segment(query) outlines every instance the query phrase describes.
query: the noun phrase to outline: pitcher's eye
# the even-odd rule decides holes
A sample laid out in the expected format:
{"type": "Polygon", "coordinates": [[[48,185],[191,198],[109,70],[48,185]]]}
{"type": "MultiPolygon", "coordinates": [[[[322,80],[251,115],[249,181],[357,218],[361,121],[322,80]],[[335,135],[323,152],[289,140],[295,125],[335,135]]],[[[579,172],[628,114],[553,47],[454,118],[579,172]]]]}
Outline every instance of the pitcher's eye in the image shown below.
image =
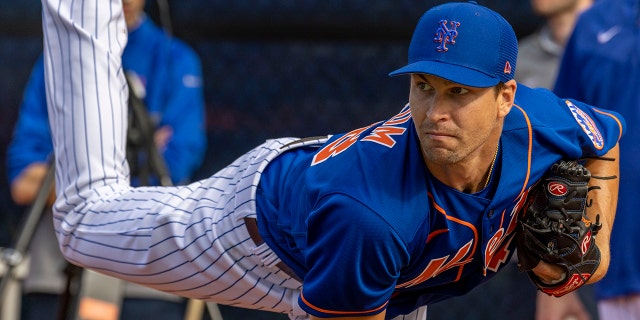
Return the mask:
{"type": "Polygon", "coordinates": [[[455,87],[450,89],[450,92],[454,94],[465,94],[469,92],[469,90],[465,88],[461,87],[455,87]]]}
{"type": "Polygon", "coordinates": [[[433,89],[433,87],[427,83],[425,82],[419,82],[417,85],[417,87],[421,90],[429,90],[433,89]]]}

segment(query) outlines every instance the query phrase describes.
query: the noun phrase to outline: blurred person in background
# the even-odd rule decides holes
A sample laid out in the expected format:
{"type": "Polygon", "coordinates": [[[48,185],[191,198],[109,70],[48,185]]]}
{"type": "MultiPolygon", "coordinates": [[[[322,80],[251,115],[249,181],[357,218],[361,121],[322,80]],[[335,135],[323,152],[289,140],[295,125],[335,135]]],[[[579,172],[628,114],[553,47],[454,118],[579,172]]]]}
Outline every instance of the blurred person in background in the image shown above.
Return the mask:
{"type": "Polygon", "coordinates": [[[561,57],[567,41],[570,36],[579,15],[593,4],[593,0],[530,0],[533,12],[542,17],[544,21],[541,27],[535,32],[519,40],[518,67],[516,74],[516,80],[530,87],[540,87],[551,89],[554,85],[561,57]]]}
{"type": "MultiPolygon", "coordinates": [[[[172,37],[158,26],[144,13],[145,0],[122,0],[129,39],[122,58],[124,71],[135,79],[142,93],[141,98],[148,111],[150,121],[156,125],[153,139],[165,163],[173,184],[183,184],[190,181],[192,175],[200,166],[205,154],[206,142],[204,101],[200,60],[196,53],[182,41],[172,37]]],[[[17,122],[7,156],[8,175],[10,180],[11,196],[16,204],[25,206],[33,203],[49,167],[52,150],[52,143],[47,114],[43,60],[40,56],[34,66],[25,90],[17,122]]],[[[47,209],[40,221],[30,246],[30,273],[25,281],[22,314],[22,319],[47,319],[56,314],[66,282],[63,270],[67,264],[59,252],[52,223],[52,213],[47,209]]],[[[122,319],[154,318],[159,319],[180,319],[184,317],[185,299],[137,285],[125,283],[125,296],[120,314],[122,319]]],[[[143,168],[149,167],[142,155],[137,163],[130,166],[143,168]]],[[[158,184],[160,177],[149,176],[149,184],[158,184]]]]}
{"type": "MultiPolygon", "coordinates": [[[[640,30],[640,0],[600,0],[580,16],[563,56],[554,90],[557,94],[574,98],[620,112],[629,123],[640,123],[640,30]]],[[[600,320],[640,319],[640,249],[634,236],[640,234],[640,227],[635,216],[637,213],[640,176],[637,160],[640,155],[640,125],[631,125],[621,140],[620,167],[620,183],[619,198],[616,219],[611,236],[611,261],[609,269],[605,277],[595,285],[596,298],[598,302],[598,312],[600,320]]]]}

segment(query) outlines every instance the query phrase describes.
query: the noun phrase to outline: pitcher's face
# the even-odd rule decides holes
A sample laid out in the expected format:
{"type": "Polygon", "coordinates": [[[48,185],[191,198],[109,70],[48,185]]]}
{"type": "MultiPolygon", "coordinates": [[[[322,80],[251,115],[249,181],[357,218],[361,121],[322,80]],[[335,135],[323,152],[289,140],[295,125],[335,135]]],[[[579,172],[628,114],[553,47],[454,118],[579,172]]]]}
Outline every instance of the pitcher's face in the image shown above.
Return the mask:
{"type": "MultiPolygon", "coordinates": [[[[496,87],[481,88],[465,86],[434,76],[423,74],[412,74],[409,103],[425,160],[440,164],[454,164],[464,160],[491,141],[489,148],[495,149],[495,142],[501,131],[503,119],[509,111],[513,102],[512,98],[504,96],[503,90],[496,87]]],[[[515,92],[515,82],[510,81],[507,87],[515,92]]]]}

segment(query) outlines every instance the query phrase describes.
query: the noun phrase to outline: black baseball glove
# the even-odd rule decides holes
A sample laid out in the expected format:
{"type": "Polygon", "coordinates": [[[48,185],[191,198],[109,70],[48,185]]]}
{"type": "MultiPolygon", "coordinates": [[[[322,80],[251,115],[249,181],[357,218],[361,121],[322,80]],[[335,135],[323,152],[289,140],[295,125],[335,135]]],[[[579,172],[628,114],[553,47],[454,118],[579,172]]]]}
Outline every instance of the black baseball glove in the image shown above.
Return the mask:
{"type": "Polygon", "coordinates": [[[534,284],[542,291],[550,295],[559,297],[576,289],[586,283],[600,263],[600,253],[594,238],[601,227],[598,215],[595,222],[590,221],[586,215],[586,208],[590,205],[587,200],[587,193],[595,187],[589,188],[588,183],[591,178],[590,171],[575,161],[561,161],[554,164],[546,175],[530,190],[526,204],[521,212],[517,237],[517,251],[520,269],[527,272],[534,284]],[[541,260],[561,266],[565,269],[565,278],[553,284],[545,283],[531,271],[541,260]]]}

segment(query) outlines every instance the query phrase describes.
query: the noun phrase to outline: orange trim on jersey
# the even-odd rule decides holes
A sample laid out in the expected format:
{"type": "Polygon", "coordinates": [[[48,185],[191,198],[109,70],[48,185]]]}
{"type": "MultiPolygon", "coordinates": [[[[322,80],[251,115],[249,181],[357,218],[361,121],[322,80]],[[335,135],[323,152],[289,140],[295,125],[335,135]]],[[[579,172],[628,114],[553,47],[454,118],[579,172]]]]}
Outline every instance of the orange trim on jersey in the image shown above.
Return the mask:
{"type": "Polygon", "coordinates": [[[384,125],[395,125],[404,123],[410,120],[411,120],[411,109],[407,109],[402,111],[398,114],[390,119],[384,122],[384,125]]]}
{"type": "MultiPolygon", "coordinates": [[[[396,288],[404,288],[414,286],[426,281],[444,271],[459,267],[455,281],[457,281],[461,278],[464,266],[470,262],[478,246],[478,232],[474,225],[468,222],[448,215],[445,210],[436,203],[431,193],[427,193],[435,209],[440,213],[445,216],[446,219],[468,227],[474,233],[474,239],[471,240],[459,249],[455,256],[449,259],[449,255],[443,257],[432,259],[430,262],[420,274],[412,279],[397,285],[396,288]]],[[[427,242],[437,235],[449,231],[446,229],[442,229],[429,234],[427,242]]]]}
{"type": "Polygon", "coordinates": [[[430,198],[435,209],[443,215],[444,215],[447,220],[450,220],[460,224],[468,227],[473,231],[474,237],[474,244],[472,250],[472,255],[475,253],[477,245],[478,239],[478,232],[474,225],[472,223],[456,218],[449,216],[444,209],[437,204],[434,199],[432,194],[428,192],[428,197],[430,198]]]}
{"type": "Polygon", "coordinates": [[[596,112],[609,116],[614,119],[617,123],[619,127],[619,135],[618,140],[619,142],[622,136],[623,129],[621,121],[615,116],[613,114],[600,110],[596,108],[591,108],[596,112]]]}
{"type": "Polygon", "coordinates": [[[328,314],[337,315],[361,315],[378,312],[379,311],[386,308],[388,304],[388,301],[383,304],[382,306],[366,311],[336,311],[328,310],[317,307],[310,303],[305,299],[304,294],[301,290],[300,296],[301,300],[308,306],[316,311],[328,314]]]}
{"type": "Polygon", "coordinates": [[[530,119],[524,110],[519,106],[514,104],[514,106],[521,111],[524,118],[527,124],[528,132],[528,137],[527,166],[527,170],[526,177],[523,184],[520,194],[524,193],[528,184],[530,177],[531,171],[532,155],[533,135],[533,131],[530,119]]]}
{"type": "Polygon", "coordinates": [[[449,229],[441,229],[443,230],[438,230],[433,232],[429,234],[427,239],[426,242],[427,243],[434,237],[443,233],[445,233],[449,231],[449,229]]]}

